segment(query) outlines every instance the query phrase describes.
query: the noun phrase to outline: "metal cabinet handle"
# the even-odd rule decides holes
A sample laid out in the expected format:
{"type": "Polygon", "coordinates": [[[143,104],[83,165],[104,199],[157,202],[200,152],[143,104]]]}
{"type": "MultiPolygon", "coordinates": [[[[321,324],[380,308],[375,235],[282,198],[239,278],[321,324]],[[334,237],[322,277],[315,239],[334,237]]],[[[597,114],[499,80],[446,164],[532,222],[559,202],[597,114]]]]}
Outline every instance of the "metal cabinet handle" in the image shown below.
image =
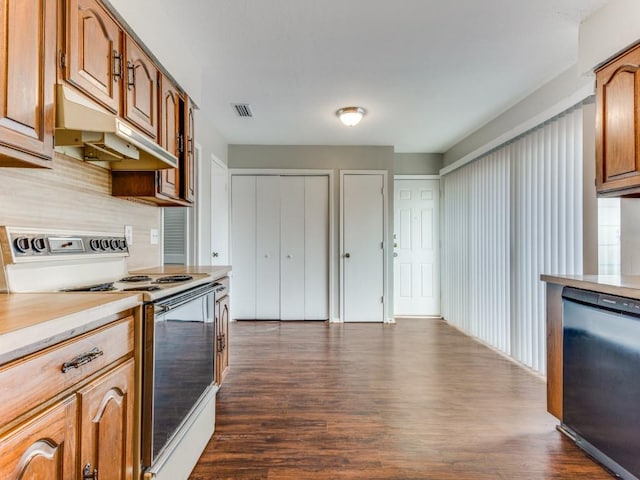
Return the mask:
{"type": "Polygon", "coordinates": [[[115,49],[113,52],[113,59],[114,69],[113,73],[114,81],[118,82],[117,81],[122,78],[122,54],[119,54],[115,49]]]}
{"type": "Polygon", "coordinates": [[[135,86],[135,66],[132,62],[128,61],[127,60],[128,77],[127,84],[127,88],[130,92],[135,86]]]}
{"type": "Polygon", "coordinates": [[[94,468],[92,472],[91,468],[91,464],[86,464],[83,469],[82,474],[82,479],[85,480],[98,480],[98,472],[97,468],[94,468]]]}
{"type": "Polygon", "coordinates": [[[89,363],[98,357],[103,355],[103,351],[96,347],[91,350],[76,357],[70,361],[62,364],[61,371],[64,373],[72,369],[76,369],[83,365],[89,363]]]}

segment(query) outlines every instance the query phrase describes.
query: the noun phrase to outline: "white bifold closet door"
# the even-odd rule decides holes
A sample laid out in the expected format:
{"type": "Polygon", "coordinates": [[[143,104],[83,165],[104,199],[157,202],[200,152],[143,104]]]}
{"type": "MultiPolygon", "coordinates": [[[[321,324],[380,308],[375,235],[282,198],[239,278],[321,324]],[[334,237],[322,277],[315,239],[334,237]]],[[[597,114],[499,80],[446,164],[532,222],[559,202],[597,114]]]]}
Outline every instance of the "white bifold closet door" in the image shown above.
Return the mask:
{"type": "Polygon", "coordinates": [[[233,281],[232,310],[236,319],[325,320],[329,318],[329,277],[328,273],[329,249],[329,197],[327,176],[247,176],[233,175],[232,180],[232,249],[233,281]]]}

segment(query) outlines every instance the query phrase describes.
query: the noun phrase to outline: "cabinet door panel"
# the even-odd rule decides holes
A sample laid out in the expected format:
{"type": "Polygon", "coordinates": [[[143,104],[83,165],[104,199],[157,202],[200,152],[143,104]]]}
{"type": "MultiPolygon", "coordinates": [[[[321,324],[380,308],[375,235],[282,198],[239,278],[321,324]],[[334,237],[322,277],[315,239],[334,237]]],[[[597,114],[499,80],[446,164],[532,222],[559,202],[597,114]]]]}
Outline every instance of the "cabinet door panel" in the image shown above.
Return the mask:
{"type": "Polygon", "coordinates": [[[74,471],[75,455],[75,413],[76,409],[75,398],[71,397],[63,403],[58,404],[32,420],[28,421],[10,434],[0,438],[0,478],[7,480],[29,479],[40,480],[63,480],[77,478],[74,471]]]}
{"type": "Polygon", "coordinates": [[[280,176],[257,176],[256,181],[256,240],[257,244],[256,271],[256,319],[280,319],[280,313],[280,176]]]}
{"type": "Polygon", "coordinates": [[[131,38],[127,37],[125,54],[126,62],[126,88],[124,116],[154,139],[158,136],[157,102],[158,95],[157,82],[158,72],[154,64],[131,38]]]}
{"type": "Polygon", "coordinates": [[[246,176],[234,175],[232,179],[231,192],[231,234],[233,273],[233,306],[235,318],[240,319],[256,319],[256,176],[246,176]]]}
{"type": "Polygon", "coordinates": [[[121,41],[122,33],[115,21],[111,18],[96,0],[68,0],[67,13],[68,24],[67,37],[67,54],[68,58],[65,71],[65,79],[76,86],[115,113],[119,112],[120,102],[120,91],[119,76],[114,74],[122,74],[123,67],[121,58],[115,59],[122,54],[121,41]]]}
{"type": "MultiPolygon", "coordinates": [[[[171,82],[164,76],[160,76],[161,84],[160,107],[160,145],[179,159],[180,155],[178,147],[180,98],[177,90],[171,82]]],[[[159,193],[175,198],[179,198],[180,194],[179,189],[179,183],[180,173],[178,169],[167,169],[159,172],[161,180],[160,181],[159,193]]]]}
{"type": "Polygon", "coordinates": [[[81,441],[79,456],[80,465],[91,465],[91,469],[98,468],[99,477],[118,480],[133,479],[133,449],[134,379],[134,359],[130,360],[99,378],[78,392],[81,408],[79,433],[81,441]]]}
{"type": "Polygon", "coordinates": [[[183,153],[185,162],[182,171],[183,198],[192,203],[195,199],[195,127],[194,108],[188,97],[186,103],[185,126],[185,150],[183,153]]]}
{"type": "Polygon", "coordinates": [[[637,193],[640,189],[640,47],[636,47],[596,72],[596,183],[598,192],[612,194],[637,193]]]}
{"type": "Polygon", "coordinates": [[[20,163],[33,157],[33,163],[38,166],[48,166],[47,160],[51,159],[53,152],[53,135],[54,127],[53,104],[53,88],[55,81],[55,51],[56,19],[55,2],[43,0],[0,0],[0,19],[4,33],[0,38],[0,85],[0,154],[8,156],[6,160],[0,161],[1,166],[30,166],[20,163]]]}
{"type": "Polygon", "coordinates": [[[305,310],[305,178],[301,176],[280,177],[281,217],[281,257],[280,280],[281,287],[280,296],[280,320],[304,320],[305,310]]]}

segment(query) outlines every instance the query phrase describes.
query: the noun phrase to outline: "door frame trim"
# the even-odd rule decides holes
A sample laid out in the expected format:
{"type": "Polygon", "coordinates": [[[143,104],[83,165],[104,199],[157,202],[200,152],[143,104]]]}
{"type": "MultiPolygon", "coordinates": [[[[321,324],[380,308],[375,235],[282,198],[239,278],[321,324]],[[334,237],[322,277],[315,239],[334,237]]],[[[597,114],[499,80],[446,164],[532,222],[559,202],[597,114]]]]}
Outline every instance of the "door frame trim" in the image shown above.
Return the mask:
{"type": "Polygon", "coordinates": [[[441,179],[441,175],[394,175],[394,180],[439,180],[441,179]]]}
{"type": "MultiPolygon", "coordinates": [[[[228,176],[229,212],[231,212],[232,176],[250,175],[258,175],[297,176],[327,176],[329,185],[328,199],[329,205],[329,223],[328,228],[329,241],[328,264],[329,285],[328,298],[329,303],[328,308],[328,316],[330,322],[335,322],[334,314],[335,308],[335,293],[336,285],[334,261],[336,245],[335,236],[335,230],[334,183],[335,171],[332,169],[267,169],[245,168],[228,168],[228,176]]],[[[231,236],[229,239],[229,250],[228,254],[231,265],[233,265],[232,256],[231,236]]],[[[231,235],[232,227],[232,217],[230,213],[229,218],[229,235],[231,235]]]]}
{"type": "Polygon", "coordinates": [[[337,322],[344,323],[345,318],[344,311],[344,295],[343,293],[344,285],[344,179],[345,175],[382,175],[383,179],[383,258],[383,323],[395,323],[393,313],[389,311],[389,306],[393,304],[393,300],[388,279],[389,275],[389,251],[390,234],[388,220],[388,204],[387,197],[389,193],[389,189],[394,187],[392,182],[391,187],[388,182],[388,170],[340,170],[340,208],[339,229],[340,233],[339,248],[340,282],[340,316],[337,322]]]}

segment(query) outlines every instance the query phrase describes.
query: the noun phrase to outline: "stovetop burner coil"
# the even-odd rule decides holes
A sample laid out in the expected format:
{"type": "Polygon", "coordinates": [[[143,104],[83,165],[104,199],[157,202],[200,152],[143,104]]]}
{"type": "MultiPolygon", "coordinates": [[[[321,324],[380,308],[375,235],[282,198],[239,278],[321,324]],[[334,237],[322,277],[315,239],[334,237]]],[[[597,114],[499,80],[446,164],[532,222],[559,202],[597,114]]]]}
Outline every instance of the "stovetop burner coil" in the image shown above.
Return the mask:
{"type": "Polygon", "coordinates": [[[112,282],[105,283],[91,285],[65,289],[61,290],[64,292],[94,292],[111,291],[116,290],[112,282]]]}
{"type": "Polygon", "coordinates": [[[151,279],[152,278],[146,275],[135,275],[133,276],[128,276],[121,279],[118,281],[127,283],[132,282],[141,282],[150,281],[151,279]]]}
{"type": "Polygon", "coordinates": [[[182,282],[187,281],[193,279],[193,277],[189,275],[173,275],[169,276],[161,277],[157,279],[152,283],[169,283],[182,282]]]}

